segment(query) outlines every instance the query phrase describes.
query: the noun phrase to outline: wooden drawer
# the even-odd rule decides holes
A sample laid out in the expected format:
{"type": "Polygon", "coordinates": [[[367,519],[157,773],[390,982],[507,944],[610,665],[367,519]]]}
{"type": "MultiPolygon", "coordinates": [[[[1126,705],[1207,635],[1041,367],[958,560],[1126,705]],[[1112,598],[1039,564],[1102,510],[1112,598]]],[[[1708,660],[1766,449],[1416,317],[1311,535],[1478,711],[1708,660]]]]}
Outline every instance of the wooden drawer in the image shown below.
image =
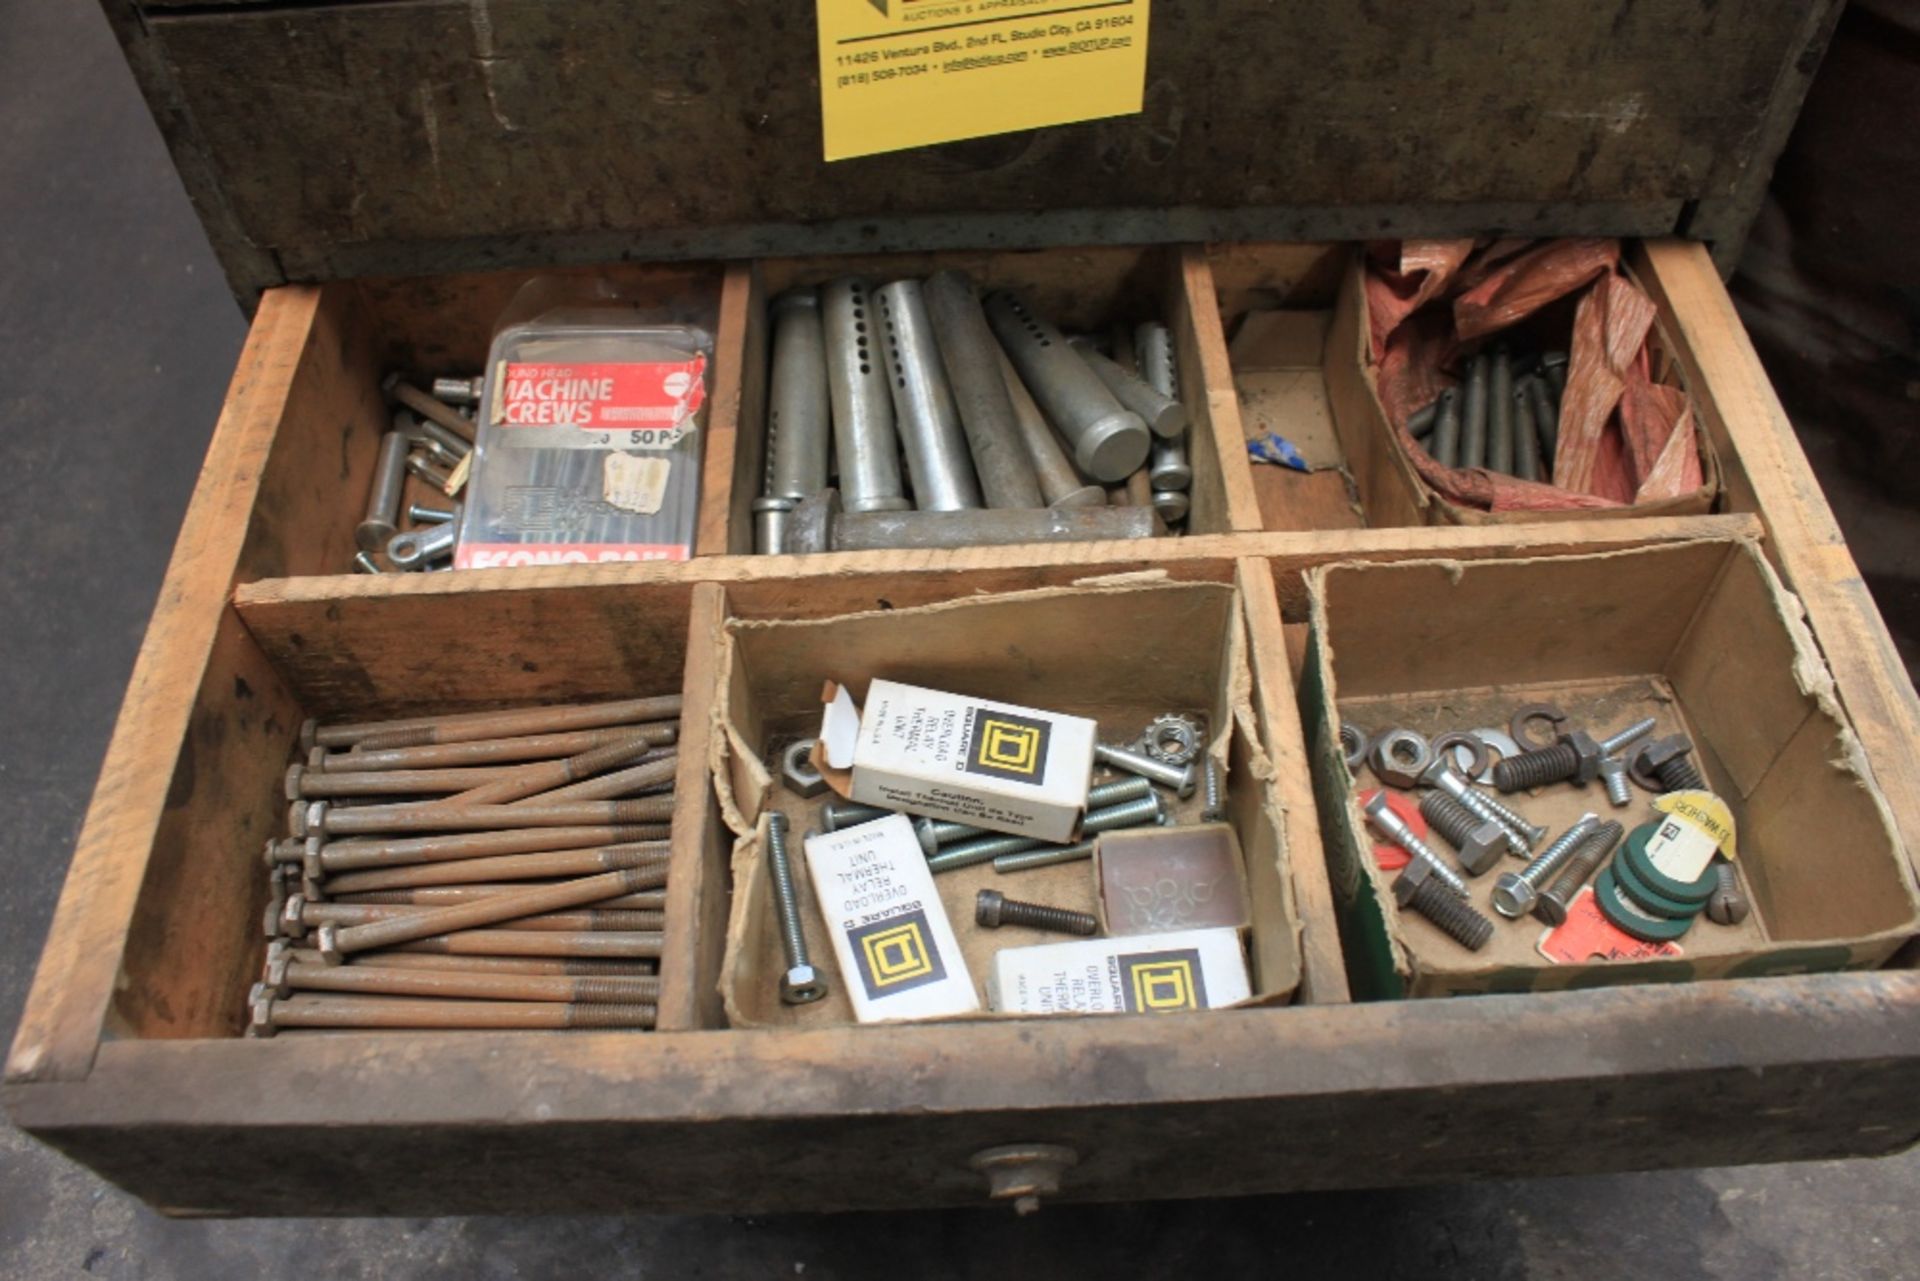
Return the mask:
{"type": "MultiPolygon", "coordinates": [[[[1047,1142],[1075,1150],[1061,1198],[1110,1199],[1417,1183],[1439,1179],[1777,1160],[1895,1151],[1920,1135],[1909,1093],[1920,1046],[1920,976],[1903,970],[1444,1000],[1350,1003],[1285,638],[1305,617],[1304,572],[1335,560],[1549,556],[1711,536],[1756,537],[1800,599],[1908,852],[1920,848],[1920,709],[1829,513],[1703,250],[1677,243],[1646,245],[1644,279],[1666,309],[1727,473],[1727,512],[1705,516],[1492,527],[1400,527],[1204,533],[1177,539],[919,554],[903,565],[869,553],[360,577],[325,572],[348,557],[356,504],[384,415],[374,388],[385,364],[477,360],[488,310],[464,310],[514,277],[287,287],[264,296],[143,647],[10,1059],[4,1097],[15,1122],[168,1212],[269,1214],[877,1207],[979,1202],[987,1185],[970,1158],[997,1145],[1047,1142]],[[1294,1005],[1154,1019],[980,1021],[941,1026],[723,1029],[713,991],[726,901],[725,840],[700,770],[716,630],[723,616],[794,617],[917,604],[1141,571],[1239,586],[1250,634],[1258,732],[1273,758],[1301,930],[1302,980],[1294,1005]],[[672,688],[688,699],[660,1032],[648,1033],[346,1035],[254,1041],[239,1038],[245,987],[258,963],[259,843],[281,816],[277,782],[303,716],[672,688]]],[[[744,349],[754,280],[750,268],[624,268],[633,278],[719,290],[716,420],[743,394],[728,352],[744,349]]],[[[1233,400],[1208,396],[1218,440],[1233,400]]],[[[726,449],[717,422],[707,475],[726,449]]]]}

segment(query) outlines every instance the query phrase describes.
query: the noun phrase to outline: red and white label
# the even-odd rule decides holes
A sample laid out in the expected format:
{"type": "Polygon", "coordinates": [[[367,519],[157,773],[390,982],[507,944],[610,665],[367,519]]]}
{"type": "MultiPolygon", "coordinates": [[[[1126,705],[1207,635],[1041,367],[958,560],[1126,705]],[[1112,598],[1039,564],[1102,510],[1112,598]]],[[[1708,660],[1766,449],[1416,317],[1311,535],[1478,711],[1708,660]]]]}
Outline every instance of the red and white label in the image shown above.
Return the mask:
{"type": "Polygon", "coordinates": [[[649,561],[681,561],[689,558],[690,550],[683,544],[583,543],[552,544],[511,543],[507,544],[461,544],[456,551],[455,567],[460,569],[542,565],[607,563],[649,561]]]}
{"type": "Polygon", "coordinates": [[[1672,942],[1648,942],[1634,938],[1612,924],[1600,911],[1593,887],[1582,888],[1569,905],[1566,920],[1543,934],[1538,944],[1539,953],[1554,964],[1578,964],[1675,958],[1684,956],[1682,949],[1672,942]]]}
{"type": "Polygon", "coordinates": [[[705,355],[697,354],[684,361],[563,364],[547,363],[506,363],[493,408],[493,421],[507,428],[568,427],[619,434],[622,445],[661,447],[678,439],[705,399],[705,355]]]}

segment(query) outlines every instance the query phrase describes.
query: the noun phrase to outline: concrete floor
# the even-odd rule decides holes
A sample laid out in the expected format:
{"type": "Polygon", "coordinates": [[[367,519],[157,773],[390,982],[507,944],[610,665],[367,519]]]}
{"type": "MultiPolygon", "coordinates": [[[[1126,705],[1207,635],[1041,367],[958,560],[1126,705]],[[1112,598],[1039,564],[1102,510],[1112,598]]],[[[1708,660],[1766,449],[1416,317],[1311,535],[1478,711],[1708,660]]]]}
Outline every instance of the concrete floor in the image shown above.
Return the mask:
{"type": "MultiPolygon", "coordinates": [[[[601,1270],[677,1276],[1208,1275],[1269,1271],[1553,1278],[1594,1276],[1887,1278],[1914,1275],[1920,1255],[1920,1158],[1476,1185],[1415,1191],[1051,1209],[1028,1221],[997,1211],[822,1217],[171,1222],[0,1124],[0,1275],[183,1278],[234,1275],[513,1277],[601,1270]]],[[[0,6],[0,349],[0,545],[8,553],[0,587],[0,699],[9,727],[0,751],[0,1029],[10,1037],[147,616],[244,330],[112,38],[92,5],[8,3],[0,6]]],[[[1873,539],[1862,561],[1910,567],[1914,513],[1846,503],[1840,513],[1873,539]]],[[[1829,439],[1812,438],[1816,462],[1838,459],[1829,439]]]]}

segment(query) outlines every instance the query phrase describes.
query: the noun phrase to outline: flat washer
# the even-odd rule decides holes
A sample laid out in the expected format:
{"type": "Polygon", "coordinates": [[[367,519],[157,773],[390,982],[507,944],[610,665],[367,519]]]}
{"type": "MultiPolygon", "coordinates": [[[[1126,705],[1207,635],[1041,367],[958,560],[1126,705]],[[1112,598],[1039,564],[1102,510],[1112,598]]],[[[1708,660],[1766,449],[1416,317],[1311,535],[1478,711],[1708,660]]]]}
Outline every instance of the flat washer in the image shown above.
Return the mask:
{"type": "Polygon", "coordinates": [[[1704,911],[1704,904],[1695,904],[1662,895],[1648,887],[1640,878],[1632,861],[1624,858],[1617,858],[1609,865],[1617,886],[1627,900],[1647,913],[1673,920],[1691,919],[1704,911]]]}
{"type": "Polygon", "coordinates": [[[1701,878],[1691,883],[1681,882],[1659,870],[1647,855],[1646,849],[1652,835],[1659,830],[1660,822],[1643,824],[1628,835],[1619,852],[1619,858],[1631,860],[1639,881],[1656,894],[1685,903],[1699,903],[1703,908],[1717,887],[1717,876],[1710,861],[1701,878]]]}
{"type": "Polygon", "coordinates": [[[1692,925],[1692,918],[1681,920],[1668,920],[1648,915],[1624,898],[1610,868],[1601,871],[1594,884],[1595,901],[1602,915],[1623,932],[1640,941],[1654,943],[1675,941],[1685,935],[1692,925]]]}
{"type": "MultiPolygon", "coordinates": [[[[1470,731],[1474,737],[1479,739],[1493,751],[1499,754],[1497,760],[1511,759],[1521,754],[1523,749],[1511,736],[1498,727],[1484,727],[1470,731]]],[[[1491,763],[1484,772],[1475,776],[1473,781],[1485,785],[1493,785],[1493,767],[1491,763]]]]}

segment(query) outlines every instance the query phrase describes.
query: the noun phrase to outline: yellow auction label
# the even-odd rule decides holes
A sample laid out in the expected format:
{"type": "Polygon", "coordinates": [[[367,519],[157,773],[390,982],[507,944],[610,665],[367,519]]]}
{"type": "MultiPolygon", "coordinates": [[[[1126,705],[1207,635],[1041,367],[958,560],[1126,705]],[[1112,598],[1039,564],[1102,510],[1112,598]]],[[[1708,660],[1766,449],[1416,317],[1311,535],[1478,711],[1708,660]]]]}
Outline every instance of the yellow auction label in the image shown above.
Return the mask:
{"type": "Polygon", "coordinates": [[[1135,113],[1142,109],[1150,0],[829,0],[817,0],[820,70],[825,159],[831,161],[1013,131],[1135,113]]]}

